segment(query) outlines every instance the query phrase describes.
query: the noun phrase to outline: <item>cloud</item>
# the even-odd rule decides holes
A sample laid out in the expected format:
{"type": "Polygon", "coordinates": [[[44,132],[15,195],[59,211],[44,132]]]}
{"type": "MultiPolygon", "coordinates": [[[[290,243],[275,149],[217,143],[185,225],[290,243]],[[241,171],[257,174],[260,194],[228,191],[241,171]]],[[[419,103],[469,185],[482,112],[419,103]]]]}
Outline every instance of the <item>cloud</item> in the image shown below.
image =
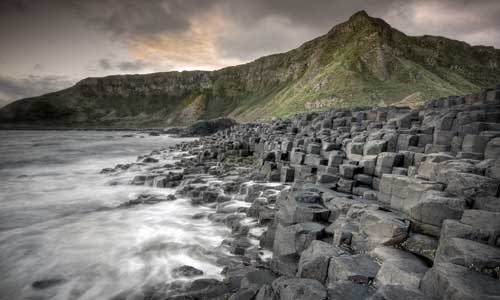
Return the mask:
{"type": "MultiPolygon", "coordinates": [[[[49,41],[53,44],[68,45],[76,40],[94,43],[97,47],[111,41],[114,48],[111,54],[121,54],[100,59],[98,55],[80,63],[92,66],[92,74],[106,75],[112,72],[143,72],[157,70],[214,69],[250,61],[261,56],[292,49],[307,41],[325,33],[333,26],[344,21],[356,11],[363,9],[373,16],[383,18],[394,27],[412,35],[428,34],[445,36],[475,44],[500,46],[500,2],[496,0],[353,0],[349,1],[329,0],[147,0],[140,1],[131,0],[2,0],[0,4],[0,32],[12,38],[0,46],[0,52],[8,63],[22,49],[38,49],[49,41]],[[25,28],[43,28],[35,34],[25,28]],[[104,39],[92,38],[98,35],[104,39]],[[8,44],[17,46],[8,48],[8,44]],[[75,26],[83,26],[84,30],[75,26]]],[[[85,47],[78,44],[74,54],[66,55],[66,61],[60,60],[62,65],[91,53],[85,47]]],[[[59,62],[35,61],[48,68],[59,62]]],[[[27,68],[31,68],[35,62],[31,62],[27,68]]],[[[44,53],[54,53],[47,49],[44,53]]]]}
{"type": "Polygon", "coordinates": [[[38,71],[44,70],[46,68],[42,65],[37,63],[37,65],[36,63],[33,67],[33,70],[38,71]]]}
{"type": "Polygon", "coordinates": [[[0,76],[0,98],[6,101],[16,100],[17,99],[37,96],[69,87],[75,83],[75,81],[63,76],[46,75],[42,76],[31,75],[24,78],[15,78],[4,76],[0,76]]]}
{"type": "Polygon", "coordinates": [[[105,1],[97,0],[76,1],[71,1],[73,6],[77,9],[82,17],[86,19],[90,25],[96,26],[108,31],[116,36],[120,36],[124,35],[131,36],[146,34],[156,34],[166,32],[164,31],[172,32],[188,30],[190,26],[189,20],[192,15],[204,10],[207,6],[211,6],[214,1],[208,0],[187,0],[147,0],[143,1],[127,0],[109,0],[105,1]]]}
{"type": "Polygon", "coordinates": [[[152,63],[138,59],[129,61],[117,61],[106,58],[101,58],[103,59],[99,59],[98,64],[99,68],[105,71],[115,70],[119,70],[125,72],[132,72],[141,71],[153,67],[152,63]]]}
{"type": "Polygon", "coordinates": [[[108,71],[106,70],[110,70],[114,68],[112,65],[112,64],[109,59],[103,58],[98,61],[98,63],[99,67],[103,70],[108,71]]]}
{"type": "Polygon", "coordinates": [[[392,6],[385,16],[386,21],[398,28],[409,34],[416,35],[426,34],[443,36],[454,39],[462,40],[474,45],[491,45],[500,48],[500,2],[492,0],[471,1],[469,0],[449,0],[439,1],[421,0],[419,1],[415,0],[405,4],[401,4],[392,6]]]}
{"type": "Polygon", "coordinates": [[[222,0],[150,0],[139,7],[127,1],[117,9],[115,1],[99,2],[103,5],[108,5],[110,13],[92,19],[117,38],[121,38],[128,46],[133,57],[148,62],[160,61],[179,69],[188,69],[197,68],[212,69],[252,60],[261,56],[286,51],[298,46],[304,42],[325,33],[333,26],[344,21],[355,12],[362,9],[367,10],[370,15],[387,19],[392,26],[412,35],[432,34],[445,36],[466,41],[472,44],[500,45],[500,3],[495,0],[472,1],[466,0],[445,0],[441,1],[421,0],[360,0],[346,1],[316,0],[312,2],[300,0],[255,0],[251,1],[239,0],[226,1],[222,0]]]}

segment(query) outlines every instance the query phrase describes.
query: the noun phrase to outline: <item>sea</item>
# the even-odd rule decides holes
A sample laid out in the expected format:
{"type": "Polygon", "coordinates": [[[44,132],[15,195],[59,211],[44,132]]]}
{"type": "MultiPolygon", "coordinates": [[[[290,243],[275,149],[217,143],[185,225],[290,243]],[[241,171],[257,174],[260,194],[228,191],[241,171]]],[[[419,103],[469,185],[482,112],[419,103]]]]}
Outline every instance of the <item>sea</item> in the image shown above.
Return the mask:
{"type": "Polygon", "coordinates": [[[142,194],[163,196],[174,193],[175,189],[130,185],[131,180],[142,171],[133,167],[118,175],[100,173],[101,169],[137,161],[137,157],[190,139],[174,138],[168,135],[152,136],[145,132],[91,131],[0,131],[0,299],[121,299],[119,295],[139,295],[149,288],[173,281],[171,270],[183,265],[189,265],[204,271],[204,278],[221,279],[221,267],[217,263],[217,248],[230,232],[223,226],[215,226],[205,218],[193,219],[193,215],[206,212],[208,208],[191,206],[189,199],[180,198],[151,205],[122,206],[142,194]]]}

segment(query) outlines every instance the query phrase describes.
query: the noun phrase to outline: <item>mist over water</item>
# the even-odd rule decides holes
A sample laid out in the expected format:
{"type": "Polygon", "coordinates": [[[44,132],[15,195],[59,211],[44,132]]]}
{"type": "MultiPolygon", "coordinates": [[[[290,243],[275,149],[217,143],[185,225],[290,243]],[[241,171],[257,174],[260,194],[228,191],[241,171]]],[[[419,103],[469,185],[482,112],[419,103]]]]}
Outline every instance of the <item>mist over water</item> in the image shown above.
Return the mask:
{"type": "Polygon", "coordinates": [[[0,299],[108,299],[121,293],[139,293],[144,287],[171,281],[170,270],[186,264],[205,271],[204,277],[220,278],[221,268],[215,264],[217,247],[229,234],[229,230],[223,226],[215,226],[205,219],[192,220],[191,216],[207,209],[202,207],[193,207],[187,199],[180,198],[175,201],[162,202],[154,205],[138,205],[126,208],[116,208],[121,204],[136,198],[141,194],[167,195],[174,193],[173,189],[136,186],[125,184],[141,171],[133,168],[117,176],[99,174],[100,170],[117,164],[134,162],[138,156],[183,141],[165,136],[156,137],[138,133],[78,131],[0,131],[0,299]],[[132,133],[135,137],[122,137],[132,133]]]}

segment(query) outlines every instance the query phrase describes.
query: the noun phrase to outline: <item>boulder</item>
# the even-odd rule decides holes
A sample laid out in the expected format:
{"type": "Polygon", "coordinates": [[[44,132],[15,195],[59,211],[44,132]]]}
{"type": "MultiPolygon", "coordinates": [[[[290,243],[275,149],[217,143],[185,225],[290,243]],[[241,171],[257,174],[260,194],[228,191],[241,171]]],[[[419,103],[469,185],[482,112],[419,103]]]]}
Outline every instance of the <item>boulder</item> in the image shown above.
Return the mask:
{"type": "Polygon", "coordinates": [[[328,265],[331,257],[338,256],[346,253],[340,249],[322,241],[316,240],[311,242],[310,246],[306,250],[302,252],[300,259],[298,268],[297,277],[315,279],[321,282],[325,282],[327,276],[328,270],[328,265]]]}
{"type": "Polygon", "coordinates": [[[449,197],[446,193],[433,190],[428,190],[418,200],[405,205],[405,211],[409,214],[412,219],[421,223],[428,224],[439,227],[441,227],[442,223],[445,219],[461,219],[463,212],[466,208],[466,203],[464,199],[456,197],[449,197]]]}
{"type": "Polygon", "coordinates": [[[354,181],[352,180],[342,178],[341,177],[337,183],[337,191],[350,194],[351,193],[354,185],[354,181]]]}
{"type": "Polygon", "coordinates": [[[403,300],[401,299],[408,300],[429,300],[429,297],[423,293],[419,289],[413,288],[409,288],[399,285],[385,285],[387,286],[382,286],[370,297],[365,299],[370,300],[403,300]]]}
{"type": "Polygon", "coordinates": [[[475,200],[474,198],[473,208],[481,210],[483,210],[495,212],[500,212],[500,199],[499,197],[489,196],[476,196],[475,200]]]}
{"type": "Polygon", "coordinates": [[[387,147],[387,141],[383,140],[373,140],[366,142],[363,148],[363,155],[366,156],[373,155],[377,155],[381,153],[386,151],[387,147]]]}
{"type": "Polygon", "coordinates": [[[500,158],[497,158],[492,164],[491,166],[486,169],[485,174],[487,176],[495,179],[500,180],[500,158]]]}
{"type": "Polygon", "coordinates": [[[330,154],[328,162],[328,166],[337,166],[341,165],[346,157],[345,152],[341,151],[332,151],[330,154]]]}
{"type": "Polygon", "coordinates": [[[324,226],[317,223],[310,222],[306,223],[301,223],[293,225],[285,226],[281,224],[278,224],[276,230],[273,251],[274,255],[281,256],[295,254],[299,255],[309,246],[312,241],[320,238],[324,232],[324,226]]]}
{"type": "Polygon", "coordinates": [[[303,191],[283,193],[278,202],[279,209],[276,215],[276,222],[287,225],[291,224],[317,221],[328,220],[329,214],[330,214],[329,210],[320,203],[322,197],[317,193],[303,191]]]}
{"type": "Polygon", "coordinates": [[[344,177],[346,179],[353,179],[354,175],[360,171],[360,167],[359,167],[355,165],[347,164],[343,164],[339,166],[339,171],[340,175],[344,177]]]}
{"type": "Polygon", "coordinates": [[[193,277],[200,276],[204,274],[204,272],[191,266],[186,265],[173,269],[171,273],[173,278],[184,277],[193,277]]]}
{"type": "Polygon", "coordinates": [[[400,285],[408,288],[419,289],[420,282],[428,268],[425,264],[415,257],[412,259],[390,259],[383,262],[376,276],[376,280],[379,285],[400,285]]]}
{"type": "Polygon", "coordinates": [[[278,295],[278,299],[283,300],[327,300],[327,292],[325,287],[318,281],[313,279],[301,278],[293,278],[281,277],[272,282],[272,288],[274,293],[278,295]]]}
{"type": "Polygon", "coordinates": [[[255,299],[253,300],[275,300],[276,298],[271,286],[272,285],[265,285],[261,286],[259,290],[255,296],[255,299]]]}
{"type": "Polygon", "coordinates": [[[294,254],[290,255],[279,256],[274,253],[272,259],[270,263],[270,270],[277,274],[285,276],[294,277],[297,273],[299,260],[299,256],[294,254]]]}
{"type": "Polygon", "coordinates": [[[263,285],[270,285],[276,279],[276,275],[270,271],[268,270],[257,270],[246,273],[241,280],[240,284],[240,288],[245,289],[250,289],[257,290],[263,285]]]}
{"type": "Polygon", "coordinates": [[[484,158],[487,159],[498,159],[500,156],[500,137],[496,137],[496,138],[491,139],[487,144],[485,148],[484,154],[484,158]]]}
{"type": "Polygon", "coordinates": [[[472,135],[468,134],[464,136],[462,144],[462,152],[479,153],[483,154],[485,150],[487,144],[490,138],[488,136],[476,135],[472,135]]]}
{"type": "Polygon", "coordinates": [[[350,281],[361,284],[368,284],[374,279],[379,269],[379,265],[375,262],[373,258],[365,254],[352,255],[354,256],[346,255],[331,258],[328,273],[328,282],[333,283],[337,281],[350,281]]]}
{"type": "Polygon", "coordinates": [[[213,134],[216,132],[229,128],[237,124],[237,122],[232,119],[228,118],[217,118],[219,119],[204,120],[198,121],[193,124],[187,128],[182,134],[182,136],[205,136],[213,134]]]}
{"type": "Polygon", "coordinates": [[[375,176],[380,177],[384,174],[388,174],[392,173],[392,168],[395,167],[399,167],[403,165],[404,163],[404,155],[403,155],[399,153],[388,152],[384,152],[379,154],[377,158],[377,162],[375,168],[375,176]]]}
{"type": "Polygon", "coordinates": [[[499,248],[474,241],[460,238],[447,238],[440,241],[435,260],[436,263],[451,263],[463,266],[488,275],[492,276],[496,278],[500,277],[500,250],[499,248]]]}
{"type": "Polygon", "coordinates": [[[420,257],[424,257],[432,261],[434,260],[436,252],[438,245],[438,239],[430,236],[421,234],[414,233],[409,235],[407,239],[402,243],[402,248],[407,251],[420,256],[420,257]]]}
{"type": "Polygon", "coordinates": [[[450,263],[437,263],[426,273],[422,281],[421,289],[424,293],[437,300],[446,299],[460,300],[483,299],[497,299],[500,294],[500,285],[496,279],[461,266],[450,263]]]}
{"type": "Polygon", "coordinates": [[[409,221],[393,213],[381,210],[365,209],[358,209],[355,207],[351,207],[347,214],[349,222],[354,223],[359,230],[358,232],[353,233],[351,241],[351,247],[359,251],[368,251],[380,246],[386,246],[397,245],[404,241],[408,234],[410,223],[409,221]]]}
{"type": "Polygon", "coordinates": [[[355,160],[358,161],[362,159],[363,157],[364,143],[359,143],[351,142],[346,145],[345,150],[347,158],[351,160],[355,160]]]}
{"type": "Polygon", "coordinates": [[[415,258],[416,257],[412,254],[407,252],[393,247],[387,246],[381,246],[372,250],[369,254],[376,259],[376,261],[380,263],[381,264],[387,260],[410,260],[415,258]]]}
{"type": "Polygon", "coordinates": [[[327,287],[328,300],[358,300],[367,298],[370,294],[370,289],[367,285],[359,284],[355,283],[351,281],[334,281],[336,282],[329,283],[327,287]]]}
{"type": "Polygon", "coordinates": [[[479,175],[461,172],[457,172],[452,174],[453,176],[448,176],[448,184],[446,188],[446,191],[453,194],[473,198],[479,195],[495,196],[497,194],[500,182],[500,181],[495,179],[479,175]]]}

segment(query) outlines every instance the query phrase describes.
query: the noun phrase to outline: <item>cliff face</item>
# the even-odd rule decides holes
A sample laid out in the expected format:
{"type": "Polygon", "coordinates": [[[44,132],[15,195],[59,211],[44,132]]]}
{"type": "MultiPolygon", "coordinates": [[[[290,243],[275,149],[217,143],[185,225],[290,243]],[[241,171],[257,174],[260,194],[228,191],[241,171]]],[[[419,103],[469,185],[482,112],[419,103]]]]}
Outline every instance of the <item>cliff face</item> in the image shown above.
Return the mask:
{"type": "Polygon", "coordinates": [[[491,47],[473,46],[461,42],[433,36],[410,37],[394,29],[382,20],[369,17],[364,11],[352,16],[347,22],[337,25],[328,33],[286,53],[263,57],[247,64],[211,71],[169,72],[140,75],[122,75],[85,79],[68,89],[38,97],[20,100],[0,109],[0,123],[16,126],[26,125],[55,126],[161,126],[187,124],[197,120],[227,116],[243,121],[252,121],[301,112],[328,108],[367,105],[390,104],[409,99],[415,103],[432,98],[450,95],[471,93],[500,81],[500,51],[491,47]]]}

